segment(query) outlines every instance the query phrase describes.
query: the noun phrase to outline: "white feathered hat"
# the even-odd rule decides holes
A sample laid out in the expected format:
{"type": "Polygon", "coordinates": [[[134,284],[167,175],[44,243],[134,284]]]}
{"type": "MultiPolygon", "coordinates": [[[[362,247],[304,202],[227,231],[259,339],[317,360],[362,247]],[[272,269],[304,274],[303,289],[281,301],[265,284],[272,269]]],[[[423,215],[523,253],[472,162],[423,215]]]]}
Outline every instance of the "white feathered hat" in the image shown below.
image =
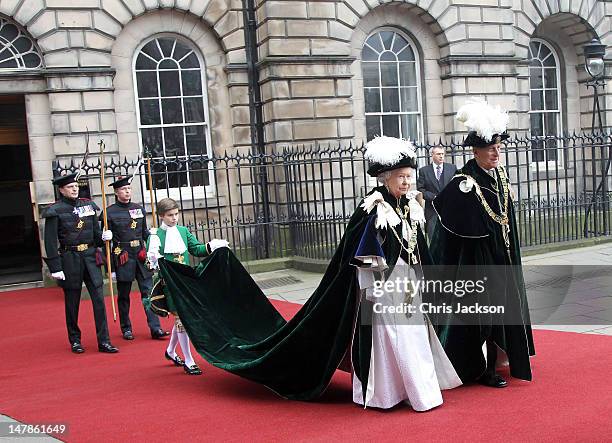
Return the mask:
{"type": "Polygon", "coordinates": [[[463,144],[464,146],[483,147],[500,142],[510,137],[506,132],[509,120],[509,115],[498,106],[493,107],[485,101],[471,101],[461,107],[457,112],[456,119],[464,124],[469,131],[468,135],[463,144]]]}
{"type": "Polygon", "coordinates": [[[364,156],[370,163],[367,173],[371,176],[375,177],[383,172],[404,167],[416,168],[417,166],[415,147],[410,141],[393,137],[379,136],[365,144],[366,150],[364,156]]]}

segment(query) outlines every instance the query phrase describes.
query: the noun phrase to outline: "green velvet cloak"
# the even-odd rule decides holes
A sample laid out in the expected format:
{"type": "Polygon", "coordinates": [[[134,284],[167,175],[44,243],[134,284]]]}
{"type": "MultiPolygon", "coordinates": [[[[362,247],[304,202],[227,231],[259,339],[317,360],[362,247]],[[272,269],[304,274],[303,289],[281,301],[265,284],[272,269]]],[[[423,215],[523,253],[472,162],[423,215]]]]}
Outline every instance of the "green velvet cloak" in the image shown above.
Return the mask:
{"type": "MultiPolygon", "coordinates": [[[[441,342],[449,358],[464,383],[475,380],[485,372],[486,364],[482,350],[483,343],[490,338],[508,355],[511,376],[526,380],[532,380],[529,357],[535,354],[522,269],[519,240],[514,210],[510,200],[509,205],[510,247],[507,252],[500,225],[488,215],[477,197],[474,189],[466,193],[458,187],[465,177],[455,177],[432,203],[441,222],[437,224],[430,247],[435,264],[442,265],[438,269],[444,279],[461,280],[479,279],[486,274],[488,279],[485,292],[478,295],[480,304],[505,305],[506,311],[501,317],[483,314],[467,317],[457,313],[437,315],[433,317],[441,342]]],[[[500,214],[499,203],[504,204],[503,193],[495,188],[495,180],[472,160],[456,173],[470,175],[480,186],[486,200],[495,213],[500,214]]],[[[463,300],[453,297],[448,303],[454,305],[463,300]]],[[[496,172],[497,182],[501,182],[499,172],[496,172]]]]}
{"type": "MultiPolygon", "coordinates": [[[[291,320],[285,321],[269,301],[229,249],[219,249],[209,256],[195,269],[160,259],[160,273],[173,300],[180,318],[198,353],[210,363],[229,372],[264,385],[283,397],[298,400],[309,400],[321,396],[344,357],[350,355],[355,376],[359,377],[366,392],[371,346],[371,326],[360,324],[359,309],[369,309],[360,299],[355,267],[351,264],[359,248],[365,254],[376,250],[384,252],[388,265],[395,265],[401,249],[394,235],[374,231],[375,209],[369,215],[359,206],[349,221],[343,237],[317,289],[291,320]],[[382,245],[370,241],[377,233],[386,238],[382,245]]],[[[418,239],[422,260],[429,260],[424,238],[420,229],[418,239]]],[[[376,188],[394,208],[398,202],[382,187],[376,188]]],[[[401,207],[408,203],[402,196],[401,207]]]]}

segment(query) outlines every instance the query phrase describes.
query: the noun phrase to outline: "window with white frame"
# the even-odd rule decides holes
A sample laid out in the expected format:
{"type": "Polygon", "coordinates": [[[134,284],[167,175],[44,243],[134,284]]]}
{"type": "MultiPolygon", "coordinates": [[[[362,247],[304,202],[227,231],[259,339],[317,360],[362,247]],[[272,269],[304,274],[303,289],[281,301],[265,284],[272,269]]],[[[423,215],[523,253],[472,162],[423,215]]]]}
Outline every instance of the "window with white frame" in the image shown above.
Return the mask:
{"type": "Polygon", "coordinates": [[[144,44],[136,54],[134,61],[134,71],[138,119],[141,148],[150,151],[153,159],[163,159],[165,164],[153,161],[153,187],[157,190],[167,190],[169,195],[175,194],[182,187],[192,187],[197,195],[212,191],[212,171],[207,160],[211,153],[210,132],[203,60],[189,42],[176,36],[163,35],[153,38],[144,44]]]}
{"type": "Polygon", "coordinates": [[[15,24],[3,18],[0,18],[0,71],[27,70],[35,70],[43,67],[42,59],[32,39],[28,36],[15,24]]]}
{"type": "Polygon", "coordinates": [[[415,45],[408,36],[395,29],[388,29],[384,28],[376,31],[367,38],[362,48],[361,61],[363,80],[367,139],[370,140],[378,135],[382,135],[417,140],[421,138],[422,130],[421,94],[420,67],[415,45]]]}
{"type": "Polygon", "coordinates": [[[562,132],[560,74],[558,56],[552,47],[544,41],[539,39],[532,39],[529,46],[529,52],[530,120],[531,136],[537,139],[532,142],[532,162],[542,163],[549,162],[549,165],[560,165],[562,160],[562,152],[559,142],[555,137],[560,136],[562,132]]]}

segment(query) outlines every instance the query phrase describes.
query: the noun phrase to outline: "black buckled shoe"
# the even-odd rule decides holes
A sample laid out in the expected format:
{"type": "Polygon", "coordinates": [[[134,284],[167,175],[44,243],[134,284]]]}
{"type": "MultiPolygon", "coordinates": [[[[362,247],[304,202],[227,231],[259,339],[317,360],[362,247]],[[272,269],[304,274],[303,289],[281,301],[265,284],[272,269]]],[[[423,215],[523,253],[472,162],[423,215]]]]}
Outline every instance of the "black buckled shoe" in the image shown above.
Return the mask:
{"type": "Polygon", "coordinates": [[[76,354],[80,354],[85,352],[85,350],[79,342],[73,342],[71,346],[71,351],[76,354]]]}
{"type": "Polygon", "coordinates": [[[125,330],[122,335],[123,339],[128,340],[134,340],[134,336],[131,330],[125,330]]]}
{"type": "Polygon", "coordinates": [[[495,373],[492,374],[485,374],[477,381],[481,384],[486,386],[498,388],[502,388],[506,387],[508,383],[504,378],[495,373]]]}
{"type": "Polygon", "coordinates": [[[185,366],[185,364],[178,354],[173,358],[166,350],[165,354],[165,358],[173,362],[175,366],[182,367],[180,366],[185,366]]]}
{"type": "Polygon", "coordinates": [[[160,328],[159,329],[153,330],[151,332],[151,338],[154,339],[158,340],[162,339],[167,336],[171,333],[160,328]]]}
{"type": "Polygon", "coordinates": [[[106,343],[99,344],[98,347],[99,352],[106,353],[116,353],[119,351],[118,348],[114,347],[110,342],[106,342],[106,343]]]}
{"type": "Polygon", "coordinates": [[[201,375],[202,373],[201,369],[195,364],[191,366],[184,365],[184,371],[189,375],[201,375]]]}

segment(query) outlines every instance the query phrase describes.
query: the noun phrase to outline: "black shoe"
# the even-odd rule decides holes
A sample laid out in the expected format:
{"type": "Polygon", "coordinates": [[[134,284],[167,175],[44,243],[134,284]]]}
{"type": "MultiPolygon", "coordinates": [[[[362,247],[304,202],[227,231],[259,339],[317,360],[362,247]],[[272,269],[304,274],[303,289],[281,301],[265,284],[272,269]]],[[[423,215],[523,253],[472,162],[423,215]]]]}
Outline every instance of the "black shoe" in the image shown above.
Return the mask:
{"type": "Polygon", "coordinates": [[[108,353],[117,353],[119,350],[115,347],[109,342],[106,343],[98,344],[98,348],[99,352],[108,353]]]}
{"type": "Polygon", "coordinates": [[[201,375],[202,373],[201,369],[195,364],[191,366],[184,365],[184,371],[189,375],[201,375]]]}
{"type": "Polygon", "coordinates": [[[160,329],[153,330],[151,331],[151,335],[152,339],[160,340],[161,339],[171,334],[170,333],[170,332],[162,330],[164,329],[159,328],[160,329]]]}
{"type": "Polygon", "coordinates": [[[80,354],[85,352],[85,350],[79,342],[74,342],[71,346],[71,351],[76,354],[80,354]]]}
{"type": "Polygon", "coordinates": [[[125,330],[122,335],[124,340],[134,340],[134,336],[131,330],[125,330]]]}
{"type": "Polygon", "coordinates": [[[165,354],[165,358],[169,360],[173,361],[174,365],[180,367],[185,365],[184,361],[181,359],[179,355],[178,356],[177,354],[175,358],[171,357],[169,353],[166,350],[165,354]]]}
{"type": "Polygon", "coordinates": [[[504,378],[497,374],[493,373],[494,374],[486,374],[481,377],[478,381],[480,384],[491,387],[499,388],[503,388],[507,386],[507,382],[504,378]]]}

